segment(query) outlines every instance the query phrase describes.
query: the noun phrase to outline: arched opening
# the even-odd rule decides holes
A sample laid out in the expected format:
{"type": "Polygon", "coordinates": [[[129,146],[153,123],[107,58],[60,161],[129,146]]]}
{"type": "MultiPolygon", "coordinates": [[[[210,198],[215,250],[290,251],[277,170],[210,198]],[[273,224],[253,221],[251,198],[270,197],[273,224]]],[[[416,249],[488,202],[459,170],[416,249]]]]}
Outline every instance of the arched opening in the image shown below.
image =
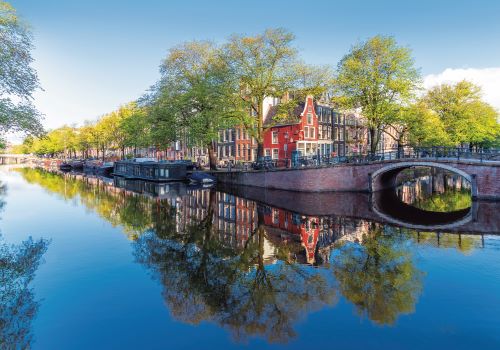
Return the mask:
{"type": "MultiPolygon", "coordinates": [[[[461,176],[473,186],[473,177],[465,172],[461,170],[446,164],[430,162],[402,162],[390,164],[374,172],[371,176],[371,189],[373,192],[396,187],[396,177],[402,170],[414,167],[422,167],[442,169],[456,174],[461,176]]],[[[474,197],[474,188],[472,188],[472,194],[474,197]]]]}
{"type": "Polygon", "coordinates": [[[395,223],[410,225],[423,228],[428,227],[449,227],[462,224],[472,218],[472,185],[473,177],[462,171],[444,164],[425,162],[392,164],[379,170],[372,175],[372,188],[374,192],[372,202],[375,210],[381,215],[395,223]]]}

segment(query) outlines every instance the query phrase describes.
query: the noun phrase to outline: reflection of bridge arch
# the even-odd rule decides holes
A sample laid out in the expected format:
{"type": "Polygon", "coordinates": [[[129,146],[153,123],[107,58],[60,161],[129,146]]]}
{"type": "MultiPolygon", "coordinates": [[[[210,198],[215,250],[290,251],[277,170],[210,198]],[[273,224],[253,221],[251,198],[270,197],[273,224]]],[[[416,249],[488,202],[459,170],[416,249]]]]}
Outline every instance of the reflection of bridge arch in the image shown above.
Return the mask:
{"type": "Polygon", "coordinates": [[[394,189],[387,189],[375,193],[372,197],[372,210],[382,219],[388,223],[413,229],[435,231],[444,230],[448,230],[461,227],[473,220],[475,210],[475,206],[450,212],[436,212],[424,210],[402,202],[398,197],[394,189]]]}
{"type": "Polygon", "coordinates": [[[402,162],[392,163],[382,167],[371,174],[371,184],[370,184],[372,191],[377,191],[396,187],[396,177],[402,170],[413,167],[426,167],[443,169],[461,176],[471,184],[472,192],[472,196],[475,197],[477,193],[474,176],[456,167],[444,163],[424,161],[409,161],[407,162],[402,162]]]}

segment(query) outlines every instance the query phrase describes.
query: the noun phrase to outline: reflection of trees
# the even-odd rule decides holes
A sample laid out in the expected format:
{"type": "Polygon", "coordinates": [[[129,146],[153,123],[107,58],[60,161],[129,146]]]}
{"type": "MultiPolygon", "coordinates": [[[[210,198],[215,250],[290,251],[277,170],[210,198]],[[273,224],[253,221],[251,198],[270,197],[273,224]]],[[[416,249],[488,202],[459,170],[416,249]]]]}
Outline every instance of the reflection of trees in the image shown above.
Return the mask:
{"type": "Polygon", "coordinates": [[[42,169],[21,168],[17,169],[27,182],[38,184],[50,192],[58,195],[67,200],[79,200],[81,204],[95,212],[114,226],[120,225],[129,236],[129,237],[134,238],[145,230],[150,227],[153,221],[152,214],[156,212],[157,206],[165,206],[166,204],[141,195],[131,195],[115,188],[96,178],[89,178],[85,177],[79,178],[71,174],[62,174],[50,172],[42,169]]]}
{"type": "Polygon", "coordinates": [[[408,234],[418,243],[427,245],[438,248],[452,248],[462,253],[467,254],[471,252],[476,248],[482,247],[483,243],[482,239],[483,237],[479,235],[473,235],[449,233],[437,232],[417,232],[412,230],[408,230],[408,234]]]}
{"type": "Polygon", "coordinates": [[[34,277],[42,256],[47,249],[48,241],[44,240],[35,241],[30,238],[19,245],[15,246],[10,246],[4,243],[0,243],[0,349],[25,349],[29,348],[32,341],[31,328],[31,321],[35,316],[38,308],[38,304],[34,299],[34,295],[33,290],[28,286],[34,277]]]}
{"type": "MultiPolygon", "coordinates": [[[[213,209],[214,205],[215,192],[212,192],[208,212],[204,219],[189,226],[181,233],[172,232],[168,236],[164,230],[160,236],[152,230],[141,236],[135,243],[137,260],[147,266],[165,287],[163,294],[174,316],[184,322],[197,323],[204,320],[214,322],[231,330],[235,337],[244,339],[256,335],[263,336],[272,341],[285,341],[294,335],[293,323],[304,314],[327,304],[332,304],[335,300],[335,291],[332,280],[322,271],[309,267],[290,264],[286,260],[273,265],[265,265],[264,252],[266,233],[263,225],[259,225],[242,249],[237,251],[226,246],[215,238],[213,209]]],[[[277,247],[277,255],[285,257],[290,255],[290,246],[277,247]]]]}
{"type": "MultiPolygon", "coordinates": [[[[42,256],[45,252],[49,242],[45,240],[34,241],[32,237],[18,245],[9,245],[3,242],[0,234],[0,349],[25,349],[29,348],[32,341],[31,328],[31,322],[37,312],[38,304],[34,299],[34,294],[32,290],[29,286],[34,277],[42,256]]],[[[3,198],[6,192],[6,185],[0,181],[0,210],[4,208],[5,202],[3,198]]]]}
{"type": "Polygon", "coordinates": [[[464,209],[471,207],[472,203],[471,195],[469,190],[461,189],[463,190],[455,190],[451,189],[443,193],[435,193],[427,197],[423,198],[419,198],[412,204],[418,208],[429,211],[440,212],[446,212],[459,210],[464,209]]]}
{"type": "Polygon", "coordinates": [[[407,245],[407,239],[401,235],[384,233],[381,228],[373,226],[369,234],[364,236],[362,244],[350,243],[341,246],[335,253],[333,259],[333,271],[339,285],[340,290],[344,297],[355,304],[356,308],[361,315],[365,315],[374,322],[380,324],[393,324],[401,313],[413,313],[416,301],[422,289],[422,273],[414,265],[410,249],[407,245]]]}
{"type": "Polygon", "coordinates": [[[424,210],[438,212],[449,212],[469,208],[472,202],[470,184],[465,179],[458,175],[442,170],[427,168],[420,168],[419,167],[403,170],[398,176],[398,181],[403,181],[399,189],[399,196],[403,197],[403,201],[416,207],[424,210]]]}

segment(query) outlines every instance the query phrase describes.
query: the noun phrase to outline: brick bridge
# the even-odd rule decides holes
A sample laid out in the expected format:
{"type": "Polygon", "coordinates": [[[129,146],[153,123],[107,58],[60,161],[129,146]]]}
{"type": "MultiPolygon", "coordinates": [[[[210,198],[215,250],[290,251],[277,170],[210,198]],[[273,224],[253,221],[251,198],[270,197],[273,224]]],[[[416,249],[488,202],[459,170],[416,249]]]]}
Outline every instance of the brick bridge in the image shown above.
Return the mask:
{"type": "Polygon", "coordinates": [[[308,216],[336,216],[394,225],[414,230],[470,234],[498,234],[500,230],[500,201],[485,201],[481,200],[473,201],[471,208],[444,213],[430,212],[419,209],[401,202],[395,195],[395,191],[380,191],[373,193],[349,192],[330,192],[312,193],[267,189],[260,187],[233,186],[225,184],[219,184],[218,189],[235,195],[255,201],[261,204],[286,210],[308,216]]]}
{"type": "Polygon", "coordinates": [[[215,173],[220,183],[304,192],[329,192],[333,191],[346,192],[375,192],[389,188],[394,187],[397,174],[404,169],[416,166],[421,166],[444,169],[460,175],[471,183],[472,197],[478,199],[500,200],[500,161],[482,161],[474,159],[425,158],[409,159],[411,158],[368,162],[359,164],[355,163],[341,164],[308,168],[294,168],[276,169],[264,171],[220,171],[215,173]]]}
{"type": "Polygon", "coordinates": [[[0,165],[17,164],[21,164],[26,163],[35,158],[29,155],[17,154],[0,154],[0,165]]]}

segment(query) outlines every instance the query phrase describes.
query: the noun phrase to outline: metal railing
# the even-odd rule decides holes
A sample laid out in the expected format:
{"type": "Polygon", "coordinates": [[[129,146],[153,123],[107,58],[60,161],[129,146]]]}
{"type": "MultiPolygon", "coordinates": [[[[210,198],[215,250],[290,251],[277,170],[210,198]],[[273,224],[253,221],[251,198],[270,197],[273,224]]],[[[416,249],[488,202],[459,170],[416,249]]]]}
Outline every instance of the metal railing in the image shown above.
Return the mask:
{"type": "Polygon", "coordinates": [[[274,160],[267,160],[264,162],[254,162],[250,169],[259,170],[271,170],[275,168],[309,168],[329,166],[341,164],[367,164],[371,162],[411,159],[444,160],[470,160],[482,162],[500,162],[500,149],[488,149],[472,150],[468,148],[446,147],[436,147],[407,147],[397,150],[393,149],[372,154],[354,154],[346,156],[339,156],[315,155],[298,157],[293,159],[289,158],[274,160]]]}

